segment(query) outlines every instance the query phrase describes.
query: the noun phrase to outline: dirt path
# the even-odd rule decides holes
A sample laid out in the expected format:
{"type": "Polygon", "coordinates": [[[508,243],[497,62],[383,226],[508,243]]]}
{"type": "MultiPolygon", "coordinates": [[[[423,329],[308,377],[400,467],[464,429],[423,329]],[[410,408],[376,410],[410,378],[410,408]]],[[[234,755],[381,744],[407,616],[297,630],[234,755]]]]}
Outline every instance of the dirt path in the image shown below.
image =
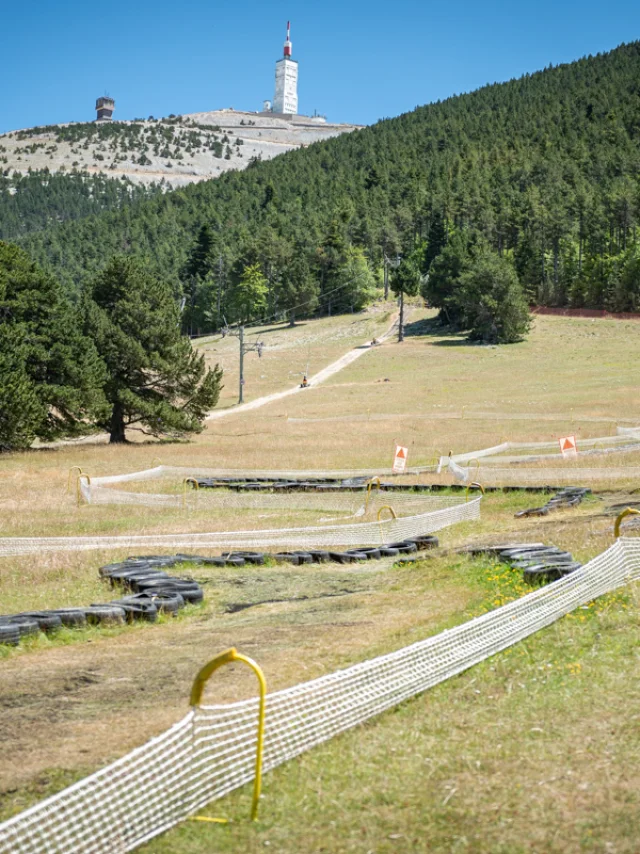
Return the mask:
{"type": "MultiPolygon", "coordinates": [[[[241,413],[259,408],[265,405],[303,391],[299,384],[295,387],[261,397],[249,402],[227,408],[223,410],[214,410],[205,417],[207,421],[218,419],[233,414],[241,413]]],[[[316,374],[308,378],[310,386],[314,387],[322,383],[352,363],[373,347],[372,343],[366,343],[349,351],[343,356],[327,366],[316,374]]],[[[381,343],[397,330],[398,320],[397,317],[385,333],[376,340],[381,343]]],[[[409,313],[405,311],[405,322],[409,313]]]]}
{"type": "MultiPolygon", "coordinates": [[[[262,407],[267,404],[303,391],[298,384],[295,387],[261,397],[241,405],[235,405],[225,409],[210,411],[206,417],[206,421],[215,420],[233,414],[241,413],[262,407]]],[[[349,365],[372,348],[372,343],[366,343],[349,351],[343,356],[309,378],[309,385],[314,386],[319,385],[349,365]]],[[[36,441],[32,447],[50,449],[68,446],[90,444],[107,444],[110,438],[106,432],[84,437],[71,439],[64,439],[46,443],[36,441]]],[[[381,344],[397,330],[398,320],[397,316],[387,331],[376,340],[381,344]]],[[[409,316],[409,312],[405,308],[405,322],[409,316]]]]}

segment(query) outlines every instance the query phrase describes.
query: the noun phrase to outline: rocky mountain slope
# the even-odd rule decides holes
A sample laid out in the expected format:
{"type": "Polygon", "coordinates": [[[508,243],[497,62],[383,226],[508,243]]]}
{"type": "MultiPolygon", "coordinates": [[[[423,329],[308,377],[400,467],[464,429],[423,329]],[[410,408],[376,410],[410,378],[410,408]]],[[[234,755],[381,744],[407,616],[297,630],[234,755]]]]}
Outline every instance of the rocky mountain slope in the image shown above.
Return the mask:
{"type": "Polygon", "coordinates": [[[14,131],[0,136],[0,169],[7,175],[47,170],[51,172],[101,174],[114,178],[125,178],[139,184],[163,183],[176,187],[216,177],[225,171],[243,169],[254,159],[268,160],[284,152],[355,130],[355,125],[326,123],[316,118],[297,116],[286,118],[265,113],[253,113],[227,109],[158,119],[64,124],[14,131]]]}

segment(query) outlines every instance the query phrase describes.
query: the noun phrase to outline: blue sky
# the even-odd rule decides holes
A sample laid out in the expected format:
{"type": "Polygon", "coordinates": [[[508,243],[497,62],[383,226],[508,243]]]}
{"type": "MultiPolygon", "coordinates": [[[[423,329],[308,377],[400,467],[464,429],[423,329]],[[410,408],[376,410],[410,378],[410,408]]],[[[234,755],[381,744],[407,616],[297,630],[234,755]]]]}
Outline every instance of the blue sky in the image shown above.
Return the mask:
{"type": "Polygon", "coordinates": [[[323,112],[333,121],[369,123],[454,94],[472,90],[488,82],[501,81],[640,38],[640,3],[629,0],[539,0],[533,3],[459,0],[455,3],[403,0],[393,3],[326,0],[314,3],[201,0],[127,0],[101,4],[68,0],[12,3],[2,0],[3,47],[0,56],[0,132],[41,124],[94,119],[94,98],[108,91],[116,100],[116,118],[158,116],[229,107],[249,110],[260,109],[262,100],[273,96],[274,61],[281,55],[287,18],[292,20],[293,56],[299,60],[300,113],[323,112]]]}

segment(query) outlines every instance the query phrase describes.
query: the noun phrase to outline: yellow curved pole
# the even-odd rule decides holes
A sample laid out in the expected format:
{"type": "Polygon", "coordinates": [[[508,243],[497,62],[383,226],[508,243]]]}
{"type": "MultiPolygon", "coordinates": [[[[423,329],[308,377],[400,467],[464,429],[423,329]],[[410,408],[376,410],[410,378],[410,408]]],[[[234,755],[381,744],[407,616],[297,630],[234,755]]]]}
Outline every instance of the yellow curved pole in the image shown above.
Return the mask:
{"type": "Polygon", "coordinates": [[[483,486],[477,482],[473,482],[468,484],[466,488],[465,497],[465,501],[468,502],[469,489],[479,489],[483,495],[485,495],[485,491],[483,486]]]}
{"type": "Polygon", "coordinates": [[[91,484],[91,480],[89,475],[83,472],[82,472],[77,476],[76,483],[76,492],[77,506],[80,507],[82,495],[81,494],[81,479],[86,477],[88,486],[92,485],[91,484]]]}
{"type": "Polygon", "coordinates": [[[371,493],[373,486],[375,482],[377,487],[378,493],[381,488],[381,480],[379,476],[373,476],[369,481],[367,487],[367,492],[365,506],[365,513],[368,509],[371,493]]]}
{"type": "Polygon", "coordinates": [[[80,466],[74,465],[69,469],[66,493],[68,494],[70,492],[71,478],[72,472],[77,471],[79,475],[84,474],[80,466]]]}
{"type": "Polygon", "coordinates": [[[193,683],[190,698],[190,705],[196,709],[200,706],[205,685],[211,676],[224,665],[235,662],[243,662],[252,669],[258,679],[260,692],[258,716],[257,744],[253,798],[252,803],[251,820],[257,819],[259,801],[261,789],[266,697],[267,686],[263,672],[254,660],[237,652],[235,648],[230,648],[217,656],[205,665],[198,673],[193,683]]]}
{"type": "Polygon", "coordinates": [[[377,520],[381,522],[381,515],[383,510],[389,510],[391,514],[393,519],[398,519],[397,515],[395,511],[391,505],[384,505],[378,509],[377,520]]]}
{"type": "Polygon", "coordinates": [[[617,539],[620,535],[620,529],[623,519],[631,515],[640,515],[640,511],[629,507],[628,507],[620,513],[617,517],[615,523],[614,530],[614,534],[617,539]]]}

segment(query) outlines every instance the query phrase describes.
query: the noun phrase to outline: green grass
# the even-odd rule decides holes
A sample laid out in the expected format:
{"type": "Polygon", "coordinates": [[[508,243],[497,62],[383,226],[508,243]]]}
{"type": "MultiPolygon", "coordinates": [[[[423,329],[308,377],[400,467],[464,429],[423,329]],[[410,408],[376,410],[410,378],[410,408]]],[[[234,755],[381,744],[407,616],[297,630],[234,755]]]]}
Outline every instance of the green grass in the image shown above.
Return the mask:
{"type": "MultiPolygon", "coordinates": [[[[600,598],[543,631],[386,714],[275,770],[265,778],[258,823],[249,822],[251,785],[210,806],[200,814],[228,817],[227,826],[187,822],[144,847],[151,854],[204,854],[210,852],[382,852],[484,852],[496,854],[591,852],[637,854],[640,811],[637,757],[640,744],[640,687],[638,586],[600,598]]],[[[492,561],[459,559],[448,564],[457,577],[483,593],[458,619],[443,622],[441,629],[527,593],[518,573],[492,561]]]]}
{"type": "MultiPolygon", "coordinates": [[[[247,822],[250,794],[247,788],[211,806],[209,812],[235,819],[228,828],[187,824],[149,845],[149,850],[189,854],[207,851],[442,852],[638,854],[639,726],[638,585],[581,610],[494,658],[266,776],[259,824],[247,822]]],[[[516,511],[544,503],[549,496],[491,492],[482,503],[481,519],[440,531],[442,552],[416,564],[369,563],[366,567],[285,567],[192,571],[207,584],[203,608],[157,625],[69,631],[27,642],[0,661],[0,700],[5,741],[0,776],[0,814],[5,817],[97,769],[165,730],[185,713],[193,675],[208,658],[232,644],[256,658],[267,672],[270,690],[284,688],[420,640],[523,593],[520,577],[490,562],[465,560],[452,551],[471,542],[540,540],[566,549],[583,562],[611,544],[613,517],[603,515],[609,504],[632,498],[612,477],[608,489],[575,508],[540,519],[513,519],[516,511]],[[231,603],[250,606],[230,613],[231,603]]],[[[389,340],[322,385],[252,412],[215,421],[189,443],[165,445],[85,446],[0,457],[0,523],[5,536],[204,531],[223,522],[207,507],[185,511],[123,506],[76,507],[74,496],[65,492],[69,467],[79,465],[93,476],[139,470],[159,465],[260,469],[389,468],[395,443],[409,446],[409,464],[432,461],[435,453],[471,451],[503,441],[551,440],[570,433],[586,438],[611,433],[614,423],[640,423],[637,376],[640,324],[539,317],[527,342],[498,349],[470,346],[428,324],[401,345],[389,340]]],[[[383,329],[387,306],[375,315],[330,319],[263,333],[272,343],[261,359],[246,361],[248,399],[294,385],[310,354],[312,372],[383,329]]],[[[98,566],[127,556],[116,550],[109,553],[59,553],[0,561],[2,611],[86,604],[111,598],[96,575],[98,566]]],[[[225,361],[225,407],[236,395],[237,340],[203,342],[208,361],[225,361]]],[[[228,702],[251,690],[232,674],[209,688],[216,701],[228,702]]]]}

